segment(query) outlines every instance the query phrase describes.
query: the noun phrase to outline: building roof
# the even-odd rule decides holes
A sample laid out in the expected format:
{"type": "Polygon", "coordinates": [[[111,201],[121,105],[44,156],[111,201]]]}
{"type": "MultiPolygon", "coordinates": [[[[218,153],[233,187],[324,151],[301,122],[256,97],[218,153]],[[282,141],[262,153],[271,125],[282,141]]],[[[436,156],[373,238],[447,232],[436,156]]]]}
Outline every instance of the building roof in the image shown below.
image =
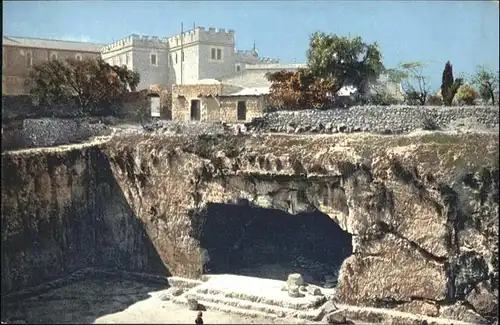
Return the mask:
{"type": "Polygon", "coordinates": [[[247,70],[297,70],[301,68],[306,68],[308,64],[286,64],[280,63],[274,64],[276,63],[272,63],[270,64],[262,64],[246,65],[245,68],[247,70]]]}
{"type": "Polygon", "coordinates": [[[184,85],[206,85],[221,84],[222,82],[218,80],[214,79],[206,78],[208,79],[202,79],[195,81],[182,84],[184,85]]]}
{"type": "Polygon", "coordinates": [[[231,97],[236,96],[258,96],[265,95],[270,93],[270,87],[257,87],[253,88],[245,88],[237,92],[226,95],[231,97]]]}
{"type": "Polygon", "coordinates": [[[338,96],[349,96],[353,94],[357,91],[357,88],[353,86],[349,86],[343,86],[337,93],[338,96]]]}
{"type": "Polygon", "coordinates": [[[71,51],[88,52],[100,52],[100,48],[105,45],[103,44],[89,43],[72,41],[68,41],[49,39],[44,39],[21,37],[3,36],[3,45],[24,47],[33,48],[51,49],[71,51]]]}

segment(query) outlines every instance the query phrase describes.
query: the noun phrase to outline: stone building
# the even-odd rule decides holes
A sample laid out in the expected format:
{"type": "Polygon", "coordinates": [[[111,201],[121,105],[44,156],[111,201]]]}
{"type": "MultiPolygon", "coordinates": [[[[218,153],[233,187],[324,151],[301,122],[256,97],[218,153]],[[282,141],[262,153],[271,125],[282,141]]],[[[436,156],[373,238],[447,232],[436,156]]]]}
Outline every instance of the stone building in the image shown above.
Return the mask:
{"type": "Polygon", "coordinates": [[[142,77],[138,89],[144,89],[153,84],[164,86],[171,86],[175,84],[189,84],[205,79],[216,79],[237,72],[243,72],[249,67],[260,64],[278,64],[280,60],[260,57],[255,47],[249,51],[235,51],[235,31],[230,29],[195,27],[191,29],[170,37],[145,36],[131,35],[109,45],[105,46],[101,49],[101,57],[110,64],[125,65],[130,69],[138,71],[142,77]]]}
{"type": "Polygon", "coordinates": [[[226,84],[214,79],[206,79],[193,83],[180,85],[180,84],[172,86],[172,119],[180,121],[228,122],[226,123],[247,122],[254,117],[262,115],[264,111],[266,96],[269,92],[269,87],[259,88],[244,88],[236,85],[226,84]]]}
{"type": "Polygon", "coordinates": [[[78,59],[90,57],[99,57],[102,44],[43,39],[20,37],[3,36],[2,53],[2,94],[15,95],[29,93],[29,85],[27,81],[31,68],[35,65],[53,59],[60,59],[73,58],[78,59]]]}

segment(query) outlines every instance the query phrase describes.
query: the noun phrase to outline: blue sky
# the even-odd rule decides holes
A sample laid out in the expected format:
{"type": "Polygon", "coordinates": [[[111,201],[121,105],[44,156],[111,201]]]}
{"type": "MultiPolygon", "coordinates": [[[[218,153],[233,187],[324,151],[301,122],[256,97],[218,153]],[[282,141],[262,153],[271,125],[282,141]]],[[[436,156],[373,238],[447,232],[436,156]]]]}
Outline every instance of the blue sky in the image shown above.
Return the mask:
{"type": "Polygon", "coordinates": [[[426,72],[435,91],[440,85],[441,73],[446,61],[452,61],[455,75],[459,73],[471,74],[480,63],[498,71],[499,63],[499,1],[333,1],[164,1],[14,1],[3,1],[3,35],[90,41],[100,43],[109,43],[133,33],[155,36],[170,36],[180,31],[181,21],[186,29],[192,27],[194,22],[198,26],[236,29],[236,49],[251,49],[254,39],[261,56],[279,58],[284,63],[304,63],[310,34],[316,30],[343,35],[358,35],[368,42],[376,41],[380,44],[386,67],[392,68],[402,61],[423,61],[429,64],[426,72]]]}

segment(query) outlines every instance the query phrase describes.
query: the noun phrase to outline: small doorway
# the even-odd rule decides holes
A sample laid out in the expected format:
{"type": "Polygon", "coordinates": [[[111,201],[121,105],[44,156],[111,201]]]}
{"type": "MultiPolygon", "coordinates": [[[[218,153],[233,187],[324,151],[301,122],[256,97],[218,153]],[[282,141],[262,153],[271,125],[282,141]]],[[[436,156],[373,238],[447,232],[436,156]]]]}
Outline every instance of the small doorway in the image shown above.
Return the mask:
{"type": "Polygon", "coordinates": [[[200,100],[191,100],[191,120],[196,121],[200,121],[201,117],[200,110],[200,100]]]}
{"type": "Polygon", "coordinates": [[[241,121],[245,121],[246,119],[246,102],[244,101],[238,101],[237,106],[237,119],[241,121]]]}

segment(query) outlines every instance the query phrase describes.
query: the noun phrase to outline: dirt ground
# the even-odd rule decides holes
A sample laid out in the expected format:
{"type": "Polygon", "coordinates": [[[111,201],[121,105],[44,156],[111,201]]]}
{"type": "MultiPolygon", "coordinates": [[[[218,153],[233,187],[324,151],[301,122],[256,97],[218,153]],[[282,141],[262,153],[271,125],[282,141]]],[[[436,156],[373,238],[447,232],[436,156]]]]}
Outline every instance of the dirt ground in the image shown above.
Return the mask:
{"type": "MultiPolygon", "coordinates": [[[[197,312],[188,310],[186,306],[177,305],[169,301],[161,301],[158,292],[165,290],[164,286],[143,283],[127,280],[101,279],[85,279],[67,286],[55,289],[41,295],[29,298],[19,302],[2,305],[2,321],[15,321],[20,320],[30,324],[53,323],[94,323],[98,324],[111,323],[147,323],[194,324],[197,312]]],[[[262,323],[297,324],[304,323],[304,321],[293,319],[284,319],[252,318],[239,315],[207,310],[203,312],[204,324],[251,324],[262,323]]]]}

